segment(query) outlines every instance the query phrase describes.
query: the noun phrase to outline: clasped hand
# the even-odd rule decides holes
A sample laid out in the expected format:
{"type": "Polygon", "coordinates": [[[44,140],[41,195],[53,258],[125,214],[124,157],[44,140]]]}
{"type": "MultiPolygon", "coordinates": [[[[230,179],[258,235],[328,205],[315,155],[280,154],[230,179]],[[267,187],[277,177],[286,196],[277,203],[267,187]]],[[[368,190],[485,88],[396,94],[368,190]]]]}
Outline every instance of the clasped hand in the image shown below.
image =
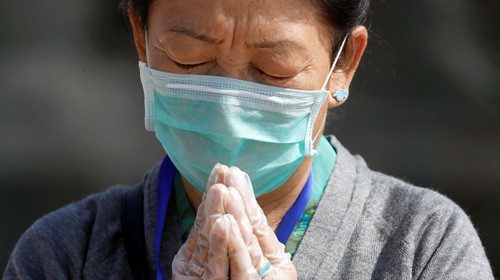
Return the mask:
{"type": "Polygon", "coordinates": [[[176,255],[172,263],[173,279],[254,279],[296,279],[297,275],[289,253],[284,252],[285,246],[279,242],[273,230],[268,224],[263,211],[258,204],[255,198],[249,176],[236,167],[229,168],[223,165],[217,164],[214,168],[209,178],[202,202],[198,209],[193,228],[186,241],[176,255]]]}

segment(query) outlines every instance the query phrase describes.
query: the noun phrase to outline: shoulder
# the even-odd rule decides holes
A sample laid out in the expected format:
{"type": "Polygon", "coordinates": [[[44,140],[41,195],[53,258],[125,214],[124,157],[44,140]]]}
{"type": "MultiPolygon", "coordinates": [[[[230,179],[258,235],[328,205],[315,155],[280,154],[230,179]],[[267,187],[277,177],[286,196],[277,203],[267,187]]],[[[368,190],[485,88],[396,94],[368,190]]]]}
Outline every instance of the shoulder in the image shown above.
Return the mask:
{"type": "MultiPolygon", "coordinates": [[[[385,174],[367,169],[366,174],[369,178],[371,183],[371,190],[367,201],[368,205],[367,210],[371,210],[374,215],[379,215],[383,214],[386,217],[393,217],[396,219],[410,216],[414,219],[426,219],[426,217],[439,216],[454,216],[459,219],[469,219],[464,212],[457,204],[447,197],[431,189],[417,186],[398,178],[385,174]]],[[[391,219],[389,222],[398,222],[391,219]]]]}
{"type": "Polygon", "coordinates": [[[127,188],[120,186],[114,186],[100,193],[96,193],[51,212],[38,219],[25,233],[31,235],[36,235],[40,237],[50,237],[52,240],[54,236],[60,237],[64,240],[68,239],[73,240],[69,243],[73,244],[81,237],[91,235],[94,227],[98,227],[115,220],[119,220],[120,212],[121,199],[127,188]]]}
{"type": "Polygon", "coordinates": [[[491,269],[483,247],[476,230],[469,217],[460,206],[444,195],[430,189],[416,186],[395,177],[369,170],[365,172],[371,183],[371,191],[366,201],[363,216],[371,224],[387,235],[388,243],[396,240],[403,245],[407,252],[413,256],[413,273],[423,279],[439,275],[443,277],[452,275],[459,278],[466,276],[476,280],[479,275],[481,279],[489,279],[491,275],[491,269]]]}
{"type": "Polygon", "coordinates": [[[356,223],[355,234],[351,240],[353,246],[371,248],[369,260],[375,253],[384,265],[378,269],[383,272],[389,267],[400,267],[402,271],[409,271],[415,278],[424,279],[430,278],[437,279],[492,279],[492,271],[479,237],[469,217],[454,201],[432,189],[416,186],[399,178],[371,170],[361,156],[352,154],[338,142],[333,136],[331,142],[338,152],[338,167],[336,179],[338,192],[334,193],[339,196],[346,195],[339,192],[343,184],[351,187],[345,188],[351,206],[361,213],[356,223]]]}
{"type": "Polygon", "coordinates": [[[434,216],[447,217],[453,216],[458,219],[469,221],[468,217],[457,204],[445,196],[431,189],[416,186],[401,179],[379,172],[371,170],[361,156],[357,155],[352,155],[334,136],[329,136],[330,141],[337,151],[337,162],[332,179],[337,181],[338,184],[342,184],[356,186],[363,195],[363,199],[357,202],[364,202],[364,217],[377,220],[379,223],[383,223],[388,228],[398,226],[401,222],[410,221],[417,223],[434,216]]]}
{"type": "Polygon", "coordinates": [[[126,187],[114,186],[101,193],[93,194],[79,201],[74,202],[47,214],[40,218],[30,226],[20,238],[13,251],[5,272],[5,276],[10,275],[22,276],[27,275],[34,278],[43,277],[58,279],[65,275],[77,273],[81,270],[86,259],[92,257],[91,255],[102,249],[107,242],[117,233],[121,230],[120,214],[122,198],[127,189],[126,187]]]}
{"type": "Polygon", "coordinates": [[[430,240],[438,240],[453,231],[461,231],[467,238],[476,232],[468,215],[454,201],[432,189],[417,186],[396,177],[372,170],[368,167],[360,155],[355,155],[354,159],[356,172],[355,179],[357,187],[365,189],[366,197],[364,201],[361,219],[362,223],[372,225],[387,237],[396,235],[404,242],[412,246],[417,243],[425,241],[426,238],[430,240]]]}

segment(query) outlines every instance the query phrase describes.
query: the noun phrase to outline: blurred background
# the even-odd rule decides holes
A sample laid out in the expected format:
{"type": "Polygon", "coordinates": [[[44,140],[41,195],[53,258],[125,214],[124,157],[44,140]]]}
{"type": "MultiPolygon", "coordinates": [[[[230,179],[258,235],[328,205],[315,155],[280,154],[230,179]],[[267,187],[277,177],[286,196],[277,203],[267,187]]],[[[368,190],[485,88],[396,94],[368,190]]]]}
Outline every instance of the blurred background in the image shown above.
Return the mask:
{"type": "MultiPolygon", "coordinates": [[[[143,100],[134,50],[127,23],[122,20],[115,1],[81,0],[21,1],[0,0],[0,162],[0,272],[5,266],[9,255],[20,235],[39,217],[66,204],[115,184],[136,185],[149,168],[163,157],[163,152],[155,137],[143,129],[143,100]]],[[[434,0],[408,1],[373,1],[368,23],[371,37],[368,49],[353,85],[348,103],[331,113],[327,131],[336,135],[351,152],[361,154],[373,169],[397,176],[418,185],[434,189],[453,199],[469,213],[486,248],[487,254],[496,272],[500,270],[500,104],[499,21],[500,1],[434,0]]]]}

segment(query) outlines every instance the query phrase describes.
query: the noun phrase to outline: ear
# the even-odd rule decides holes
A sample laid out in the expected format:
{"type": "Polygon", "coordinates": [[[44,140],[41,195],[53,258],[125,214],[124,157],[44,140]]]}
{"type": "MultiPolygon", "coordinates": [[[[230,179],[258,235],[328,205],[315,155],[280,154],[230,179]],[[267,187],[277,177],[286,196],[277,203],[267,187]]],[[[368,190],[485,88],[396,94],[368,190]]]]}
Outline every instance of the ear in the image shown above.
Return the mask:
{"type": "Polygon", "coordinates": [[[139,15],[132,9],[128,9],[128,15],[130,23],[132,28],[134,41],[136,50],[140,61],[146,63],[147,58],[146,53],[146,44],[145,39],[146,41],[144,30],[141,25],[141,19],[139,15]]]}
{"type": "Polygon", "coordinates": [[[357,26],[352,32],[345,46],[344,57],[340,57],[338,65],[335,67],[342,70],[334,70],[328,84],[328,89],[330,93],[328,99],[328,107],[333,108],[338,106],[345,102],[345,100],[341,102],[337,101],[332,95],[335,91],[342,90],[348,90],[350,85],[367,45],[368,35],[367,29],[363,26],[357,26]]]}

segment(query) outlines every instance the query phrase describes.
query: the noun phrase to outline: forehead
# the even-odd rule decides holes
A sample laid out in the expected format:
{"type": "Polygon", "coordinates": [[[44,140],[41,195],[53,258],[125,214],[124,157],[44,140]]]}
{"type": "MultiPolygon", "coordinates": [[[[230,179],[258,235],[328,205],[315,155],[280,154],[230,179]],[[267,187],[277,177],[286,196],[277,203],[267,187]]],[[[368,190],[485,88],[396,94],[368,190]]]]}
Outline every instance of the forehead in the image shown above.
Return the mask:
{"type": "Polygon", "coordinates": [[[328,38],[329,30],[319,16],[318,10],[313,1],[295,0],[190,0],[156,0],[151,8],[150,28],[158,29],[183,29],[188,28],[215,38],[232,35],[233,39],[240,40],[242,35],[247,40],[262,37],[295,37],[299,39],[305,35],[315,35],[328,38]]]}

